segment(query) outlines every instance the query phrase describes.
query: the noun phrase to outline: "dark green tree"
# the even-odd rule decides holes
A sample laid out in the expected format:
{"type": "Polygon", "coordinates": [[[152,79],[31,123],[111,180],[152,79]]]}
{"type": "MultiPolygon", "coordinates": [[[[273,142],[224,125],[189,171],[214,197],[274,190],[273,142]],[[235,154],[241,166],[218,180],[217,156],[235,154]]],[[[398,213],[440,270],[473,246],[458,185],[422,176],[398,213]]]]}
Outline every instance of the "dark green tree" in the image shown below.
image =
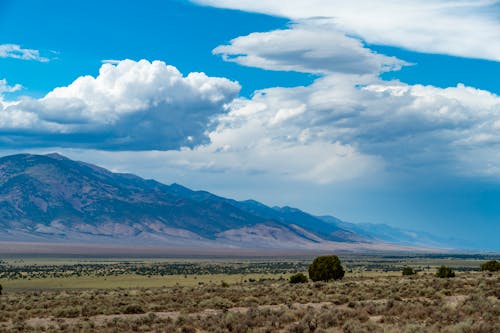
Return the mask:
{"type": "Polygon", "coordinates": [[[495,260],[491,260],[486,262],[481,265],[481,270],[484,271],[489,271],[491,272],[500,271],[500,262],[499,262],[495,260]]]}
{"type": "Polygon", "coordinates": [[[293,275],[290,277],[290,283],[294,284],[299,283],[307,283],[308,281],[308,279],[306,275],[302,273],[298,273],[293,275]]]}
{"type": "Polygon", "coordinates": [[[436,273],[436,276],[440,278],[448,278],[455,277],[455,272],[449,267],[442,265],[444,266],[439,267],[436,273]]]}
{"type": "Polygon", "coordinates": [[[413,268],[409,267],[404,267],[402,271],[402,274],[403,276],[414,275],[416,274],[416,272],[413,268]]]}
{"type": "Polygon", "coordinates": [[[325,281],[342,279],[345,273],[340,260],[337,256],[333,255],[327,256],[320,256],[314,259],[308,270],[309,278],[313,281],[325,281]]]}

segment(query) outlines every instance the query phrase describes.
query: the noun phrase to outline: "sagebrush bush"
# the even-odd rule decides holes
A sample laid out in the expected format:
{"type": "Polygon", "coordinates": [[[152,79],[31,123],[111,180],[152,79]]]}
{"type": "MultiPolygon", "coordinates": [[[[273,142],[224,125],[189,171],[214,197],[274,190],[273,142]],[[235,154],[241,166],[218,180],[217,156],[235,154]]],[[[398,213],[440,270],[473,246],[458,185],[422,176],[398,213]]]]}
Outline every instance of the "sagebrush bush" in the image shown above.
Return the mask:
{"type": "Polygon", "coordinates": [[[449,267],[442,265],[444,266],[439,267],[436,273],[436,276],[440,278],[448,278],[455,277],[455,272],[449,267]]]}
{"type": "Polygon", "coordinates": [[[402,275],[404,276],[415,275],[416,273],[416,272],[413,268],[409,267],[404,267],[402,271],[402,275]]]}
{"type": "Polygon", "coordinates": [[[289,280],[291,284],[303,283],[307,283],[308,281],[308,279],[306,275],[302,273],[299,273],[292,275],[289,280]]]}
{"type": "Polygon", "coordinates": [[[81,309],[77,307],[70,306],[68,307],[60,308],[55,310],[53,313],[55,317],[71,318],[75,318],[80,316],[81,312],[81,309]]]}
{"type": "MultiPolygon", "coordinates": [[[[489,271],[491,272],[500,271],[500,262],[499,262],[495,260],[491,260],[482,264],[480,267],[482,271],[489,271]]],[[[1,293],[1,286],[0,288],[0,295],[1,293]]]]}
{"type": "Polygon", "coordinates": [[[122,312],[125,314],[141,314],[145,312],[142,306],[136,304],[132,304],[125,307],[122,312]]]}

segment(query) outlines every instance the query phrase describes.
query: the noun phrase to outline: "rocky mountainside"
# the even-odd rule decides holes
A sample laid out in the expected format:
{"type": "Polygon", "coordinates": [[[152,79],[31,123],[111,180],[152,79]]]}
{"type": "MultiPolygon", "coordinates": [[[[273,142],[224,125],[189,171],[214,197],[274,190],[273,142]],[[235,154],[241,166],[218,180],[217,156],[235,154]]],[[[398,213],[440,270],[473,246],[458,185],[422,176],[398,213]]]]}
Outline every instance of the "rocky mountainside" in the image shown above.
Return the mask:
{"type": "Polygon", "coordinates": [[[0,158],[0,241],[35,242],[66,242],[160,246],[171,247],[229,247],[252,248],[334,249],[397,249],[389,244],[398,244],[408,246],[430,246],[443,245],[442,241],[428,234],[402,230],[383,225],[347,223],[331,216],[317,217],[292,207],[270,207],[253,200],[239,201],[218,196],[205,191],[194,191],[178,184],[166,185],[153,180],[147,180],[131,174],[114,173],[94,165],[69,159],[58,154],[39,155],[18,154],[0,158]]]}
{"type": "Polygon", "coordinates": [[[3,231],[0,235],[0,240],[27,241],[73,241],[148,244],[171,246],[202,246],[285,247],[306,248],[329,242],[356,242],[360,240],[355,234],[305,213],[291,208],[271,208],[254,201],[237,201],[216,196],[205,191],[194,191],[177,184],[168,186],[152,180],[146,180],[131,174],[117,174],[91,164],[74,161],[57,154],[41,155],[20,154],[0,158],[0,225],[3,231]]]}

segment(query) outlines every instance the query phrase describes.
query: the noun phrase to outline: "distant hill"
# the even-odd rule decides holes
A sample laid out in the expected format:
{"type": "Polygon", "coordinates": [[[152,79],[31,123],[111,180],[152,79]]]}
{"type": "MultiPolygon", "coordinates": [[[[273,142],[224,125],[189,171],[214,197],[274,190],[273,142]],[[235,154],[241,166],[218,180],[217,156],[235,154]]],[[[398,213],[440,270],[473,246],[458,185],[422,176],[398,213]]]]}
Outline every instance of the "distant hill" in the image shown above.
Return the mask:
{"type": "Polygon", "coordinates": [[[331,216],[318,216],[322,221],[326,222],[355,234],[365,241],[378,242],[384,242],[403,245],[439,248],[460,249],[467,249],[471,250],[478,249],[477,244],[469,243],[463,240],[438,236],[430,233],[417,230],[411,230],[393,227],[386,224],[362,223],[351,223],[343,221],[331,216]]]}
{"type": "Polygon", "coordinates": [[[193,191],[178,184],[166,185],[153,180],[147,180],[131,174],[114,173],[95,165],[71,160],[58,154],[39,155],[19,154],[0,158],[0,241],[47,242],[68,242],[163,246],[320,249],[336,248],[353,249],[394,249],[387,243],[423,246],[436,245],[409,238],[399,239],[400,235],[381,233],[380,227],[347,223],[333,217],[317,217],[292,207],[269,207],[254,200],[238,201],[217,196],[205,191],[193,191]]]}

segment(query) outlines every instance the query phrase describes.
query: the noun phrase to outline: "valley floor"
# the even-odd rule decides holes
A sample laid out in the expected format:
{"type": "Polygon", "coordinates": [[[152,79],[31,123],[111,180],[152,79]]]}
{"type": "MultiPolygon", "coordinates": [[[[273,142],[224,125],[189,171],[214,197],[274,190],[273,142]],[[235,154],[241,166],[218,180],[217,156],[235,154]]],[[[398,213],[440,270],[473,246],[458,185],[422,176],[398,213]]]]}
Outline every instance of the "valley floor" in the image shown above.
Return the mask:
{"type": "Polygon", "coordinates": [[[500,332],[500,275],[468,272],[451,279],[440,279],[426,273],[412,277],[379,276],[373,277],[348,277],[340,281],[324,283],[291,284],[285,280],[268,280],[230,284],[225,283],[153,288],[23,291],[8,292],[0,297],[0,332],[500,332]]]}
{"type": "Polygon", "coordinates": [[[0,332],[286,332],[500,332],[500,273],[488,273],[476,271],[481,260],[467,257],[449,258],[364,257],[343,258],[350,270],[341,281],[290,284],[288,278],[291,273],[305,270],[309,261],[304,259],[227,260],[127,259],[5,258],[0,263],[0,270],[3,293],[0,297],[0,332]],[[457,271],[456,278],[441,279],[434,276],[435,266],[444,263],[452,263],[457,271]],[[417,275],[403,277],[399,268],[409,263],[420,271],[417,275]]]}

